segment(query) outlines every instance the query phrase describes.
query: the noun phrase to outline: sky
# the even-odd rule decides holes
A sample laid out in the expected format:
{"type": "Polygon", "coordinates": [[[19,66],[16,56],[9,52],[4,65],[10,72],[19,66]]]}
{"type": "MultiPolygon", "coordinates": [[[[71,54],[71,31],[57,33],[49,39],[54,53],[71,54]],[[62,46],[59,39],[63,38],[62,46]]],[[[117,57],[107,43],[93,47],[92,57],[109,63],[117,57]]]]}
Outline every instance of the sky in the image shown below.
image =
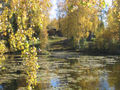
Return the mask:
{"type": "Polygon", "coordinates": [[[109,5],[110,6],[112,6],[112,0],[105,0],[105,3],[109,5]]]}
{"type": "Polygon", "coordinates": [[[101,20],[105,23],[104,24],[106,28],[108,24],[107,20],[107,16],[105,12],[106,12],[110,9],[108,8],[112,6],[112,0],[105,0],[106,5],[105,9],[102,10],[103,15],[102,16],[103,20],[101,20]],[[108,6],[107,7],[107,5],[108,5],[108,6]]]}
{"type": "Polygon", "coordinates": [[[52,20],[58,16],[56,15],[57,13],[56,9],[57,11],[57,0],[51,0],[52,6],[50,13],[50,19],[52,20]]]}
{"type": "MultiPolygon", "coordinates": [[[[57,11],[57,0],[51,0],[52,5],[50,13],[50,19],[52,20],[58,16],[56,15],[57,13],[56,9],[57,11]]],[[[105,0],[105,3],[109,5],[109,7],[112,6],[112,0],[105,0]]]]}

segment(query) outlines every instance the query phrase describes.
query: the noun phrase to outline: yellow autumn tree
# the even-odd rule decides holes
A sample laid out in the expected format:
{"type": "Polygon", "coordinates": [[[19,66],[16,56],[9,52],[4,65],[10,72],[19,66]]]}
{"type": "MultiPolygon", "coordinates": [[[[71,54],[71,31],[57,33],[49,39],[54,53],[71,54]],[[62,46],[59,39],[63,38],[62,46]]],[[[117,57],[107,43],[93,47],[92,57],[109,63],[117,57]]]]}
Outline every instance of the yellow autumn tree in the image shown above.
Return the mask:
{"type": "Polygon", "coordinates": [[[107,15],[107,19],[108,25],[107,24],[106,29],[100,31],[96,36],[96,45],[97,49],[102,50],[107,50],[111,52],[115,51],[116,53],[116,49],[117,50],[119,46],[120,36],[120,8],[119,10],[120,5],[120,1],[118,0],[113,0],[113,2],[112,7],[110,7],[107,15]]]}
{"type": "Polygon", "coordinates": [[[0,45],[0,54],[2,55],[7,51],[7,47],[11,53],[16,51],[19,52],[19,51],[21,52],[21,56],[24,58],[25,66],[28,69],[25,71],[28,77],[27,76],[28,84],[27,89],[30,90],[31,90],[31,86],[34,86],[36,83],[36,71],[38,67],[37,63],[37,59],[36,55],[37,55],[36,47],[32,46],[30,46],[30,41],[35,42],[37,38],[40,38],[40,48],[44,48],[42,46],[44,43],[44,47],[45,46],[47,38],[46,28],[47,20],[49,14],[47,14],[49,6],[49,0],[28,0],[3,0],[2,5],[2,12],[0,16],[0,34],[1,38],[0,45]],[[35,34],[38,33],[38,36],[35,34]]]}
{"type": "Polygon", "coordinates": [[[88,38],[89,34],[89,32],[94,32],[95,34],[95,32],[98,27],[98,17],[97,15],[98,9],[94,7],[94,6],[96,2],[97,1],[87,1],[89,2],[85,1],[81,2],[78,0],[69,0],[71,1],[67,1],[66,12],[67,14],[65,18],[62,19],[64,20],[61,20],[63,24],[62,30],[63,34],[67,34],[65,36],[69,37],[67,38],[71,38],[73,39],[73,43],[74,47],[77,45],[79,45],[80,48],[80,41],[84,39],[88,38]]]}
{"type": "MultiPolygon", "coordinates": [[[[49,0],[39,1],[41,0],[4,0],[3,3],[3,7],[2,5],[3,10],[1,15],[0,16],[0,21],[1,23],[0,30],[2,34],[3,36],[4,34],[4,38],[7,42],[7,45],[9,49],[10,47],[10,51],[24,50],[27,46],[25,46],[29,44],[29,41],[36,41],[37,35],[36,35],[39,31],[38,37],[39,37],[41,42],[42,42],[42,39],[45,42],[47,41],[47,35],[45,27],[46,27],[46,21],[48,16],[47,11],[49,7],[49,0]]],[[[41,48],[42,48],[41,44],[46,44],[46,43],[40,43],[41,48]]]]}

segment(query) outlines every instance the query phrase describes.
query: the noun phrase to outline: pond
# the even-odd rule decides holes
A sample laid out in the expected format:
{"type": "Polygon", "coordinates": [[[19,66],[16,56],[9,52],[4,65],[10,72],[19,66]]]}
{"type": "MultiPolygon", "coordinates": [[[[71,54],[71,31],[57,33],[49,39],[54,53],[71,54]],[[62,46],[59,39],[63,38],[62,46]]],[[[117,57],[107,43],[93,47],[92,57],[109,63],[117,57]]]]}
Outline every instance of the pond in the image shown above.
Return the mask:
{"type": "MultiPolygon", "coordinates": [[[[37,73],[37,83],[33,90],[119,90],[120,88],[120,63],[119,56],[95,56],[83,55],[79,53],[73,52],[66,52],[68,51],[62,52],[53,51],[51,55],[47,56],[48,55],[38,55],[38,63],[40,67],[38,68],[37,73]]],[[[24,71],[25,67],[24,68],[24,63],[20,55],[6,55],[6,60],[1,60],[0,65],[0,90],[26,90],[27,81],[26,80],[27,75],[24,71]]]]}

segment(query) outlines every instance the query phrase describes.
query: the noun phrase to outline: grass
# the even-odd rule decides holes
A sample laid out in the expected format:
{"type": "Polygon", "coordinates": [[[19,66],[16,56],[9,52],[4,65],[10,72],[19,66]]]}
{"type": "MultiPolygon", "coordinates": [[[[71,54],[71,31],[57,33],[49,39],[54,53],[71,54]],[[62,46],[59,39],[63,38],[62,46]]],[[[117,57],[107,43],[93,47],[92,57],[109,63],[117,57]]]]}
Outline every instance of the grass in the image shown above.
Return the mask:
{"type": "Polygon", "coordinates": [[[62,40],[65,40],[67,38],[63,37],[51,36],[53,37],[49,37],[48,40],[49,45],[50,44],[58,42],[62,40]]]}

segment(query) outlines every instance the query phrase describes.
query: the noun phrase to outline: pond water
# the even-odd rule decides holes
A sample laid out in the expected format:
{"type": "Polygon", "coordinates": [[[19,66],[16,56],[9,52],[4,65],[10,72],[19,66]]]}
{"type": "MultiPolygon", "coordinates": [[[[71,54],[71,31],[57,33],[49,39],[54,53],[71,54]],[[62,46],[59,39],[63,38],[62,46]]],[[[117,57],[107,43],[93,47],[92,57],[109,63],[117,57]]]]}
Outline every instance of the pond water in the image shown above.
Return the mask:
{"type": "MultiPolygon", "coordinates": [[[[92,56],[84,55],[77,53],[73,52],[69,52],[65,51],[67,52],[52,52],[52,55],[49,56],[45,55],[38,55],[38,63],[40,66],[38,70],[37,71],[37,83],[33,90],[120,90],[120,63],[119,56],[92,56]]],[[[25,88],[27,84],[26,79],[26,75],[24,71],[25,67],[24,68],[24,63],[20,57],[19,55],[6,55],[6,60],[1,60],[0,65],[0,90],[26,90],[26,88],[25,88]]]]}

